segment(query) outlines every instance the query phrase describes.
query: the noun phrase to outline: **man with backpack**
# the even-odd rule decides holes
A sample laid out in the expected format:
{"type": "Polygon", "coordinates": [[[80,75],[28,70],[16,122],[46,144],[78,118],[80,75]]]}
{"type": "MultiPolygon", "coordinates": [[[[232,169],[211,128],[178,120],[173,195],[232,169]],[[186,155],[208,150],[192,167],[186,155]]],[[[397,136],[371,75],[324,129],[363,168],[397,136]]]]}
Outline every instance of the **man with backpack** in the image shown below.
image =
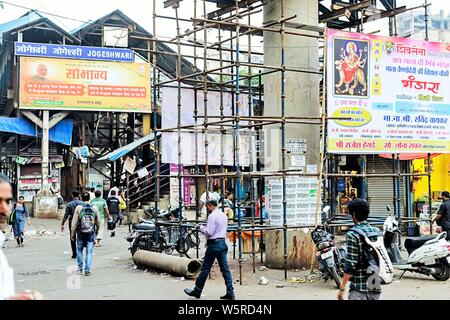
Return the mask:
{"type": "MultiPolygon", "coordinates": [[[[110,191],[111,196],[106,199],[107,204],[109,212],[109,216],[112,221],[113,221],[113,225],[115,226],[118,220],[119,220],[120,208],[120,202],[118,198],[116,197],[116,193],[115,189],[110,191]]],[[[114,227],[111,233],[111,237],[115,237],[115,227],[114,227]]]]}
{"type": "Polygon", "coordinates": [[[350,281],[350,289],[348,295],[348,300],[379,300],[381,292],[381,283],[378,278],[378,272],[373,273],[369,272],[370,266],[367,260],[367,244],[365,240],[367,237],[374,238],[382,234],[378,228],[370,226],[367,221],[369,213],[369,207],[368,202],[362,199],[356,198],[348,204],[348,210],[355,225],[346,233],[347,253],[345,260],[344,275],[339,290],[338,299],[343,300],[345,290],[347,282],[350,281]]]}
{"type": "Polygon", "coordinates": [[[90,194],[86,192],[82,194],[82,199],[83,203],[75,208],[72,224],[72,230],[71,235],[73,241],[75,238],[75,233],[77,240],[77,255],[78,271],[81,275],[83,268],[83,248],[86,247],[85,272],[86,277],[90,275],[90,270],[95,239],[100,227],[98,210],[96,206],[93,206],[89,203],[90,199],[90,194]]]}

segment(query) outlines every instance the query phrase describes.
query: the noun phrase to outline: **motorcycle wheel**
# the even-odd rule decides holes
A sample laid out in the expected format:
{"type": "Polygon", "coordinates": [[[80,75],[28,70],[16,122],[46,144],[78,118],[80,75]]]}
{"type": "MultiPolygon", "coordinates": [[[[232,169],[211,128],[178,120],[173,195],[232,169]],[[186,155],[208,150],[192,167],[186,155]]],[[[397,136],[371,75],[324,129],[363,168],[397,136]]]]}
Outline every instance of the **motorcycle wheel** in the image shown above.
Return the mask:
{"type": "Polygon", "coordinates": [[[436,280],[441,281],[445,281],[449,279],[450,277],[450,268],[446,260],[445,259],[441,259],[434,267],[436,270],[436,274],[432,275],[436,280]]]}
{"type": "Polygon", "coordinates": [[[337,288],[339,289],[340,287],[341,282],[341,278],[338,274],[336,267],[333,267],[329,269],[331,276],[334,280],[337,288]]]}
{"type": "Polygon", "coordinates": [[[141,235],[136,238],[131,248],[131,252],[132,256],[139,250],[144,250],[151,251],[153,240],[150,235],[141,235]]]}

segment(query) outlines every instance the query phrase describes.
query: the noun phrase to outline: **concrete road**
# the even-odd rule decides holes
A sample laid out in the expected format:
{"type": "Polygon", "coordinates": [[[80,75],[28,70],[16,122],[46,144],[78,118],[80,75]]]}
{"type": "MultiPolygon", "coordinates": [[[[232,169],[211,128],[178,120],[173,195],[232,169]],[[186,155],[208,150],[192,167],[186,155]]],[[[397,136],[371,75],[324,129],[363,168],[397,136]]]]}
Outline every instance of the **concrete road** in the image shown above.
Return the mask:
{"type": "MultiPolygon", "coordinates": [[[[47,230],[46,234],[27,235],[23,247],[17,247],[15,241],[7,241],[4,251],[14,269],[17,291],[28,289],[38,290],[48,299],[60,299],[64,300],[75,299],[152,299],[177,300],[192,299],[184,294],[183,289],[194,285],[194,281],[146,270],[136,269],[127,248],[129,243],[123,240],[128,230],[127,226],[118,227],[115,238],[109,237],[109,232],[105,233],[104,246],[95,249],[90,277],[76,275],[76,261],[71,258],[68,229],[61,233],[59,220],[32,219],[31,227],[26,226],[26,231],[34,230],[38,231],[47,230]]],[[[255,274],[253,271],[251,255],[245,255],[246,260],[243,264],[243,282],[240,286],[237,260],[232,260],[231,246],[229,258],[235,284],[237,298],[241,300],[274,299],[336,299],[337,292],[332,281],[324,283],[316,278],[306,282],[309,271],[288,271],[288,280],[295,278],[297,282],[284,281],[284,271],[280,270],[260,271],[259,255],[256,259],[255,274]],[[266,285],[258,285],[258,279],[264,275],[270,282],[266,285]]],[[[398,299],[402,300],[423,299],[447,299],[450,292],[450,281],[440,282],[428,277],[412,274],[408,274],[399,280],[399,272],[391,285],[383,286],[382,299],[398,299]]],[[[218,299],[226,290],[217,264],[212,271],[212,279],[207,280],[202,299],[218,299]]]]}

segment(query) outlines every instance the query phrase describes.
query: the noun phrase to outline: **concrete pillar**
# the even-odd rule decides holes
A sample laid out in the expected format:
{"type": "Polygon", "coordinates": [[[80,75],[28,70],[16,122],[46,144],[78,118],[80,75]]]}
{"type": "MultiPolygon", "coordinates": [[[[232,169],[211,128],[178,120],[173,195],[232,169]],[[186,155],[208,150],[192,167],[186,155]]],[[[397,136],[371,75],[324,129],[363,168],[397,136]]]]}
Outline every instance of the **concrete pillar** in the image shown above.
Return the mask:
{"type": "Polygon", "coordinates": [[[48,188],[49,163],[49,111],[44,109],[43,113],[42,130],[42,143],[41,147],[42,161],[42,181],[41,188],[44,189],[48,188]]]}
{"type": "MultiPolygon", "coordinates": [[[[308,116],[319,117],[320,113],[319,92],[319,75],[287,71],[285,75],[285,116],[308,116]]],[[[291,35],[285,35],[285,68],[319,70],[318,45],[318,40],[314,38],[291,35]]],[[[318,125],[286,124],[285,131],[285,139],[306,139],[306,165],[312,164],[319,165],[320,128],[318,125]]],[[[296,251],[295,259],[291,259],[288,253],[288,268],[309,267],[311,262],[311,254],[315,250],[310,235],[298,230],[288,230],[288,250],[295,248],[303,248],[296,251]],[[295,246],[289,246],[295,242],[295,246]]],[[[270,126],[266,126],[264,133],[264,160],[265,170],[273,171],[282,169],[281,135],[280,124],[270,126]]],[[[318,25],[318,2],[314,0],[284,0],[284,17],[297,16],[292,22],[310,25],[318,25]]],[[[277,72],[264,76],[264,116],[281,116],[281,72],[277,72]]],[[[266,254],[268,267],[284,267],[283,237],[279,236],[282,231],[267,231],[266,254]]],[[[269,32],[264,32],[264,64],[272,66],[281,66],[281,37],[279,33],[269,32]]],[[[281,16],[280,0],[267,0],[264,9],[264,22],[278,20],[281,16]]],[[[286,153],[285,168],[289,169],[291,162],[290,155],[286,153]]],[[[308,33],[307,30],[285,28],[286,31],[308,33]]],[[[314,35],[318,33],[309,32],[314,35]]]]}

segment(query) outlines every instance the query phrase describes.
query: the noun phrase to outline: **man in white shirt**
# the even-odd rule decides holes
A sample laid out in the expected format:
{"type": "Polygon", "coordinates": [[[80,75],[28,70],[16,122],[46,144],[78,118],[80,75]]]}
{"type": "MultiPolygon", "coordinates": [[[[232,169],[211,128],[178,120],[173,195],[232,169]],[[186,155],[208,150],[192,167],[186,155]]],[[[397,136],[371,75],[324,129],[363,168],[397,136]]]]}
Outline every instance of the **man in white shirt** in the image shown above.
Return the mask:
{"type": "Polygon", "coordinates": [[[206,218],[206,207],[205,205],[208,200],[215,200],[217,202],[219,202],[220,198],[220,196],[218,197],[213,193],[209,191],[208,192],[208,199],[207,198],[207,190],[204,191],[200,198],[200,204],[199,208],[201,211],[201,218],[206,218]]]}
{"type": "Polygon", "coordinates": [[[11,208],[10,207],[10,203],[12,199],[12,189],[8,179],[9,178],[0,173],[0,300],[36,300],[36,296],[37,292],[28,292],[15,294],[14,277],[14,271],[9,265],[5,255],[2,250],[3,244],[6,238],[3,232],[3,230],[7,223],[11,208]]]}

